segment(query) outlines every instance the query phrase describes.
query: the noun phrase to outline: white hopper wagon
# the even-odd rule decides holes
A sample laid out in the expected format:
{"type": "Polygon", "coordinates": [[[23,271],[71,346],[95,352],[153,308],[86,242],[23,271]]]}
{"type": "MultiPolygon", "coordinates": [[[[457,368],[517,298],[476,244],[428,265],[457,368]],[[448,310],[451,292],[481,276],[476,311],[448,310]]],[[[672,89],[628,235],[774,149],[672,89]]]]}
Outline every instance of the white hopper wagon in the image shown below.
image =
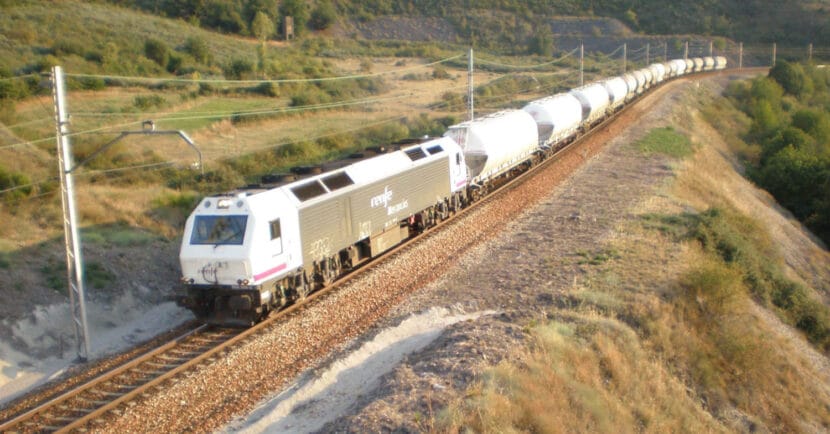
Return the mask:
{"type": "Polygon", "coordinates": [[[605,116],[606,110],[610,104],[610,98],[608,92],[605,87],[601,82],[596,82],[572,90],[569,92],[579,100],[582,105],[582,115],[586,128],[591,126],[597,120],[605,116]]]}
{"type": "Polygon", "coordinates": [[[516,167],[520,162],[530,159],[534,152],[538,151],[539,140],[536,123],[530,114],[522,110],[506,110],[449,127],[444,136],[452,138],[463,150],[469,170],[469,174],[473,182],[479,183],[498,176],[516,167]]]}
{"type": "Polygon", "coordinates": [[[628,86],[622,77],[616,77],[602,81],[603,86],[604,85],[609,96],[610,109],[615,110],[621,106],[625,101],[628,91],[628,86]]]}
{"type": "Polygon", "coordinates": [[[694,65],[694,72],[699,72],[703,71],[704,65],[704,60],[701,58],[695,58],[693,59],[694,65]]]}
{"type": "Polygon", "coordinates": [[[715,58],[715,65],[714,69],[717,70],[721,70],[725,69],[727,65],[727,61],[726,57],[720,56],[716,57],[715,58]]]}
{"type": "Polygon", "coordinates": [[[578,131],[582,120],[582,105],[576,97],[567,93],[563,93],[533,101],[522,109],[532,116],[537,125],[540,146],[553,146],[557,143],[569,137],[578,131]]]}
{"type": "Polygon", "coordinates": [[[653,78],[652,84],[658,84],[664,80],[666,72],[665,66],[660,63],[655,63],[648,66],[648,70],[652,72],[653,78]]]}
{"type": "Polygon", "coordinates": [[[637,82],[637,87],[636,92],[639,94],[645,90],[647,86],[647,79],[645,75],[642,70],[635,70],[632,74],[635,78],[637,82]]]}
{"type": "Polygon", "coordinates": [[[686,63],[687,62],[682,59],[675,59],[671,61],[675,69],[675,76],[680,76],[685,74],[687,65],[686,63]]]}
{"type": "Polygon", "coordinates": [[[632,73],[628,73],[622,76],[622,77],[626,84],[627,88],[627,94],[626,99],[631,99],[637,95],[638,87],[638,82],[636,77],[632,73]]]}
{"type": "Polygon", "coordinates": [[[645,89],[649,89],[650,88],[655,84],[653,71],[652,71],[648,68],[639,69],[645,77],[645,89]]]}
{"type": "Polygon", "coordinates": [[[715,66],[715,59],[712,57],[705,57],[704,59],[703,57],[704,64],[703,71],[709,71],[714,70],[715,66]]]}

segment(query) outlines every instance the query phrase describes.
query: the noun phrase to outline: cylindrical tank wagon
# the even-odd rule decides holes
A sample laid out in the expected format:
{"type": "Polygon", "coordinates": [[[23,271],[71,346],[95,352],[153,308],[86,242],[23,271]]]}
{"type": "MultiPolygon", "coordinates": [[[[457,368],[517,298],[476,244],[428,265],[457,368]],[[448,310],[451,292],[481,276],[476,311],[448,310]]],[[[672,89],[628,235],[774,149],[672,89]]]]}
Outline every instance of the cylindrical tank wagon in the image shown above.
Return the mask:
{"type": "Polygon", "coordinates": [[[715,59],[712,57],[704,57],[703,60],[704,64],[703,69],[703,71],[710,71],[714,70],[715,66],[715,59]]]}
{"type": "Polygon", "coordinates": [[[582,116],[584,125],[587,129],[595,122],[605,116],[606,112],[610,104],[610,98],[605,86],[601,82],[596,82],[571,90],[570,93],[578,99],[582,106],[582,116]]]}
{"type": "Polygon", "coordinates": [[[452,138],[463,150],[473,182],[480,183],[509,171],[523,161],[528,160],[538,149],[539,139],[536,123],[530,114],[522,110],[506,110],[449,127],[444,136],[452,138]]]}
{"type": "Polygon", "coordinates": [[[616,110],[624,104],[628,93],[628,86],[625,80],[621,77],[615,77],[610,79],[604,80],[601,82],[604,86],[609,96],[609,109],[616,110]]]}
{"type": "Polygon", "coordinates": [[[626,84],[627,88],[627,94],[626,99],[629,100],[637,96],[638,90],[638,83],[637,79],[634,74],[628,73],[622,76],[622,77],[626,84]]]}
{"type": "Polygon", "coordinates": [[[523,110],[529,113],[533,118],[537,126],[540,146],[551,148],[558,143],[566,140],[577,132],[582,122],[582,104],[573,94],[563,93],[534,101],[525,106],[523,110]]]}

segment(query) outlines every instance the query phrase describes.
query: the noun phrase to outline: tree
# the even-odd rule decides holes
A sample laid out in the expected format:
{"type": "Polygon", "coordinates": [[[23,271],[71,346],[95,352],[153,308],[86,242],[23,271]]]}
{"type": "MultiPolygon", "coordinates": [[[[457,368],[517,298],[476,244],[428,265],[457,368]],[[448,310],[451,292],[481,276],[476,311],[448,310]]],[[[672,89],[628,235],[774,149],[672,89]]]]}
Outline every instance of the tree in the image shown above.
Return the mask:
{"type": "Polygon", "coordinates": [[[332,3],[328,0],[323,0],[317,4],[317,5],[311,13],[309,24],[310,27],[316,30],[323,30],[329,28],[335,21],[337,17],[336,11],[332,3]]]}
{"type": "Polygon", "coordinates": [[[802,220],[812,215],[814,200],[824,196],[823,187],[827,185],[828,179],[827,164],[814,155],[808,150],[788,146],[771,157],[764,166],[753,175],[753,179],[763,188],[770,192],[781,204],[787,208],[798,218],[802,220]]]}
{"type": "Polygon", "coordinates": [[[802,130],[791,126],[784,129],[773,138],[764,142],[762,146],[761,163],[763,165],[774,155],[786,147],[791,146],[797,149],[803,149],[809,147],[815,140],[802,130]]]}
{"type": "Polygon", "coordinates": [[[802,67],[798,64],[790,63],[786,61],[778,61],[774,67],[769,71],[769,77],[776,81],[788,93],[794,95],[800,95],[805,89],[806,76],[802,67]]]}
{"type": "Polygon", "coordinates": [[[544,23],[539,26],[533,37],[530,39],[528,48],[530,53],[548,57],[552,55],[553,51],[553,43],[554,45],[553,36],[550,28],[547,23],[544,23]]]}
{"type": "Polygon", "coordinates": [[[240,34],[247,31],[247,25],[241,15],[241,10],[239,4],[235,2],[227,2],[223,0],[211,0],[205,4],[201,17],[199,17],[202,24],[208,27],[214,28],[229,33],[235,33],[240,34]]]}
{"type": "Polygon", "coordinates": [[[806,109],[794,112],[791,125],[805,132],[817,140],[822,143],[830,142],[830,118],[825,112],[806,109]]]}
{"type": "Polygon", "coordinates": [[[266,13],[258,10],[251,24],[251,30],[254,36],[261,41],[265,41],[274,35],[275,29],[273,22],[266,13]]]}

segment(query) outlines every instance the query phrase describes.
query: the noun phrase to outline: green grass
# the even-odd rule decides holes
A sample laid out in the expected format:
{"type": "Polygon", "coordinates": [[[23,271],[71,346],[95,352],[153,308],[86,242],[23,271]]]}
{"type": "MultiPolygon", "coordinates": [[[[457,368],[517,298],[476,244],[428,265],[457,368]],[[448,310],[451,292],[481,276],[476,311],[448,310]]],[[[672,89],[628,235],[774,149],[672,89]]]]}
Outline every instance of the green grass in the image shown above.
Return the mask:
{"type": "MultiPolygon", "coordinates": [[[[780,260],[768,236],[755,221],[732,210],[720,208],[713,208],[699,214],[666,215],[646,215],[643,219],[643,226],[671,234],[677,239],[688,239],[697,241],[710,256],[717,259],[739,273],[741,279],[755,299],[764,305],[773,308],[781,318],[804,332],[812,343],[824,350],[830,349],[830,310],[807,288],[787,278],[780,260]]],[[[713,280],[724,280],[718,277],[713,280]]]]}
{"type": "Polygon", "coordinates": [[[108,270],[102,265],[96,262],[86,262],[84,269],[84,276],[85,282],[93,288],[101,290],[109,287],[116,282],[117,276],[108,270]]]}
{"type": "Polygon", "coordinates": [[[131,227],[116,224],[114,225],[109,225],[86,227],[81,230],[81,238],[83,243],[92,245],[118,247],[132,247],[145,245],[159,239],[158,235],[153,234],[143,229],[131,227]]]}
{"type": "Polygon", "coordinates": [[[612,249],[606,249],[596,252],[579,251],[575,254],[581,258],[577,263],[581,265],[587,264],[592,265],[600,265],[610,260],[617,259],[621,257],[619,253],[612,249]]]}
{"type": "Polygon", "coordinates": [[[636,148],[647,155],[660,154],[675,158],[684,158],[693,154],[694,148],[690,140],[684,135],[676,131],[671,127],[660,128],[652,129],[646,136],[636,143],[636,148]]]}

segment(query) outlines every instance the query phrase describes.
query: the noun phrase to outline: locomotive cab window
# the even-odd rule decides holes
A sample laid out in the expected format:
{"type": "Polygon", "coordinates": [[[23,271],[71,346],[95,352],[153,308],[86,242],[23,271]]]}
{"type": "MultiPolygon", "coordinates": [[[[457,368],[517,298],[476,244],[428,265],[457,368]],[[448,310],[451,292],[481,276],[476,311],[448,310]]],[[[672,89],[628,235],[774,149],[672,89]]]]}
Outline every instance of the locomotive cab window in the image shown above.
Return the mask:
{"type": "Polygon", "coordinates": [[[270,230],[271,240],[277,244],[275,253],[276,254],[282,253],[281,230],[280,219],[276,219],[269,222],[270,230]]]}
{"type": "Polygon", "coordinates": [[[461,155],[462,154],[458,153],[456,155],[456,164],[459,165],[461,164],[461,155]]]}
{"type": "Polygon", "coordinates": [[[208,215],[196,216],[191,237],[191,244],[198,245],[243,245],[245,233],[248,217],[245,215],[230,215],[226,216],[208,215]]]}
{"type": "Polygon", "coordinates": [[[279,238],[281,238],[281,230],[280,221],[281,220],[277,219],[270,222],[270,227],[271,239],[273,240],[279,238]]]}

